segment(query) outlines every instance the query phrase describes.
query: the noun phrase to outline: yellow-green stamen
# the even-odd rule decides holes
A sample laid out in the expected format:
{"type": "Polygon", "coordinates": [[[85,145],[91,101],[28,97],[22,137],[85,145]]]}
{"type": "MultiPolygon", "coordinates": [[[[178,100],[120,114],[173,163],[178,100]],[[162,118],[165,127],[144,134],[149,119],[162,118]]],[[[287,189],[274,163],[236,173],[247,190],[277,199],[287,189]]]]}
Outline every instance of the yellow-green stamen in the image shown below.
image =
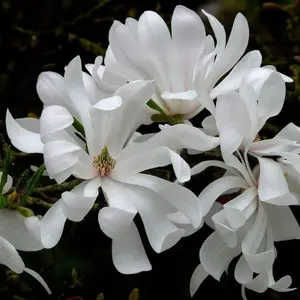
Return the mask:
{"type": "Polygon", "coordinates": [[[99,155],[94,157],[93,160],[93,164],[94,168],[98,171],[101,176],[103,176],[108,175],[115,166],[116,165],[116,161],[110,156],[107,146],[104,146],[104,147],[99,155]]]}

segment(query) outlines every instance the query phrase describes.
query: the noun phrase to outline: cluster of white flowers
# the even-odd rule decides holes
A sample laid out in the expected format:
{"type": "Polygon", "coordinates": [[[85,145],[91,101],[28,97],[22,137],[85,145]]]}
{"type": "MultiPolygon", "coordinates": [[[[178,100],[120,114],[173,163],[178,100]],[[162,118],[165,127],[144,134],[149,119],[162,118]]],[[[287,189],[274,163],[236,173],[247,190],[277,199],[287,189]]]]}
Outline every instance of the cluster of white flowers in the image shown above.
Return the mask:
{"type": "Polygon", "coordinates": [[[269,118],[279,114],[285,99],[285,82],[292,82],[290,78],[280,73],[272,66],[261,66],[262,58],[258,50],[244,54],[248,43],[249,33],[248,22],[242,14],[237,14],[227,43],[225,29],[215,17],[205,12],[215,36],[207,35],[201,18],[194,12],[183,6],[176,6],[172,17],[171,33],[163,20],[156,12],[145,11],[138,20],[127,18],[125,24],[115,21],[109,31],[109,45],[104,59],[98,56],[93,64],[85,65],[88,72],[83,71],[80,58],[76,56],[65,69],[64,76],[51,72],[44,72],[38,77],[37,92],[44,105],[40,119],[14,119],[8,110],[6,118],[7,132],[12,144],[22,152],[43,154],[48,176],[60,184],[72,176],[84,180],[72,190],[62,193],[61,197],[41,219],[34,216],[26,219],[7,210],[1,210],[1,216],[10,223],[0,224],[0,261],[16,272],[28,271],[21,261],[15,266],[17,254],[15,249],[30,251],[54,247],[61,237],[66,219],[79,223],[88,213],[102,190],[107,205],[99,211],[98,219],[101,230],[112,239],[112,256],[114,265],[120,273],[128,274],[149,271],[151,267],[133,219],[139,213],[151,246],[158,253],[171,248],[182,238],[200,229],[204,219],[215,229],[200,248],[200,263],[192,276],[190,289],[192,296],[208,274],[219,280],[233,258],[241,254],[235,269],[235,278],[243,286],[243,297],[245,287],[260,293],[269,288],[282,292],[290,290],[291,279],[288,275],[275,282],[272,270],[276,254],[274,241],[300,238],[300,229],[288,205],[298,205],[300,198],[300,128],[290,123],[272,139],[262,141],[258,133],[269,118]],[[212,165],[225,169],[225,174],[205,188],[198,197],[182,184],[212,165]],[[191,169],[180,155],[181,149],[188,149],[190,154],[207,151],[220,146],[223,161],[204,161],[191,169]],[[177,181],[171,182],[148,174],[143,171],[172,164],[177,181]],[[149,124],[154,120],[163,120],[171,124],[162,126],[159,133],[142,135],[135,131],[143,124],[149,124]],[[205,108],[210,114],[202,123],[203,128],[194,127],[189,120],[205,108]],[[216,201],[224,193],[234,194],[228,203],[222,205],[216,201]]]}

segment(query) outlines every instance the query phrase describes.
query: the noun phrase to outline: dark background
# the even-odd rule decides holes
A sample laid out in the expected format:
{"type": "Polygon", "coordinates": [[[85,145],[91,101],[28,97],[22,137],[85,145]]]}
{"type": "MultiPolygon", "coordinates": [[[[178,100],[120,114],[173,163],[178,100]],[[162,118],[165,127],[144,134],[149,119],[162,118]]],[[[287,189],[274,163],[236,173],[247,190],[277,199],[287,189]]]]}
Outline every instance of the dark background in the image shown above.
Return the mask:
{"type": "MultiPolygon", "coordinates": [[[[96,56],[104,54],[108,43],[108,31],[115,18],[123,22],[127,16],[138,17],[145,10],[157,10],[168,22],[175,6],[179,3],[199,12],[201,7],[218,16],[229,34],[236,13],[240,11],[245,14],[249,22],[251,35],[248,50],[258,49],[262,52],[265,64],[274,64],[282,72],[293,77],[295,83],[289,84],[286,104],[280,116],[270,120],[270,124],[264,129],[263,134],[270,137],[291,120],[300,126],[300,83],[299,79],[300,47],[300,1],[277,1],[272,3],[260,0],[186,1],[165,0],[157,1],[77,0],[1,0],[0,8],[0,120],[4,120],[6,108],[10,108],[14,116],[24,117],[29,113],[39,114],[42,108],[35,89],[37,77],[41,71],[55,71],[63,74],[63,69],[74,56],[80,55],[84,64],[93,62],[96,56]]],[[[41,287],[27,275],[15,276],[4,267],[0,267],[0,299],[30,300],[53,299],[83,300],[101,300],[99,294],[103,292],[105,300],[138,300],[130,292],[135,288],[139,288],[140,300],[189,300],[189,282],[193,271],[199,262],[198,254],[201,245],[211,230],[207,228],[182,241],[172,249],[158,255],[152,250],[145,236],[141,222],[137,219],[146,250],[153,267],[151,272],[128,276],[120,274],[114,268],[111,258],[111,241],[100,231],[97,219],[97,212],[91,212],[87,218],[79,224],[67,224],[63,238],[56,248],[35,253],[21,253],[27,265],[40,272],[53,291],[53,296],[47,297],[41,287]]],[[[300,241],[291,241],[277,244],[278,256],[275,265],[275,278],[288,274],[292,275],[294,287],[300,286],[299,265],[300,241]]],[[[229,276],[224,275],[220,283],[210,278],[206,280],[196,294],[194,299],[241,299],[239,285],[232,279],[233,268],[229,268],[229,276]]],[[[285,294],[268,291],[262,295],[248,292],[249,299],[300,299],[300,295],[297,291],[285,294]]],[[[213,172],[208,172],[194,178],[188,185],[197,195],[205,185],[213,180],[213,172]]],[[[195,124],[200,123],[203,115],[193,120],[195,124]]],[[[0,121],[0,129],[4,132],[3,122],[0,121]]],[[[29,161],[22,162],[28,167],[29,161]]],[[[199,161],[204,157],[195,157],[199,161]]]]}

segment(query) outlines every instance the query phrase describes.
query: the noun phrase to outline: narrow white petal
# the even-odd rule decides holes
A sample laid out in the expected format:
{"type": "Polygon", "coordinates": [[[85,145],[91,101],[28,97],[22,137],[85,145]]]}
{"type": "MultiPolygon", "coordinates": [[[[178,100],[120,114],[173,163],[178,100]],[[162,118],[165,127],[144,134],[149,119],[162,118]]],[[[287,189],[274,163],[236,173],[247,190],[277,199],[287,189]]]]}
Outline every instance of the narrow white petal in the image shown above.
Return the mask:
{"type": "Polygon", "coordinates": [[[222,275],[234,257],[238,255],[240,251],[239,247],[233,248],[229,248],[223,241],[221,237],[220,237],[214,232],[206,239],[202,246],[200,250],[200,261],[204,269],[214,278],[219,281],[222,275]]]}
{"type": "MultiPolygon", "coordinates": [[[[11,188],[13,184],[13,179],[8,173],[7,175],[7,180],[3,188],[2,193],[3,194],[7,193],[11,188]]],[[[2,177],[3,173],[3,172],[0,171],[0,182],[2,177]]]]}
{"type": "Polygon", "coordinates": [[[38,236],[38,239],[33,235],[31,233],[27,228],[26,223],[25,223],[27,219],[18,212],[13,210],[4,209],[0,211],[0,235],[14,245],[16,249],[24,251],[34,251],[41,250],[43,247],[38,236]]]}
{"type": "Polygon", "coordinates": [[[276,291],[281,292],[287,292],[295,290],[297,288],[289,288],[292,283],[292,279],[291,276],[287,275],[279,279],[278,281],[268,287],[276,291]]]}
{"type": "Polygon", "coordinates": [[[113,96],[108,98],[102,99],[99,101],[94,105],[93,106],[94,108],[99,109],[106,111],[114,110],[115,109],[119,108],[122,104],[122,98],[119,96],[113,96]]]}
{"type": "Polygon", "coordinates": [[[268,288],[268,276],[266,272],[263,272],[256,276],[253,280],[246,284],[245,283],[245,287],[258,293],[262,293],[266,291],[268,288]]]}
{"type": "Polygon", "coordinates": [[[300,128],[293,123],[290,123],[287,125],[282,129],[279,132],[275,137],[276,138],[280,138],[287,139],[293,141],[299,141],[300,139],[300,128]]]}
{"type": "Polygon", "coordinates": [[[213,182],[204,189],[200,194],[198,198],[199,198],[202,208],[202,212],[204,217],[208,212],[213,204],[218,198],[220,196],[225,192],[233,188],[244,188],[244,189],[248,188],[247,182],[242,178],[234,176],[228,176],[217,179],[213,182]]]}
{"type": "Polygon", "coordinates": [[[106,234],[113,239],[112,244],[112,256],[114,265],[118,271],[124,274],[133,274],[151,270],[151,265],[147,257],[137,229],[133,221],[134,214],[116,208],[106,207],[99,211],[98,219],[100,227],[104,232],[106,234]]]}
{"type": "Polygon", "coordinates": [[[255,50],[248,53],[240,60],[226,77],[214,88],[210,94],[210,96],[214,99],[221,94],[232,91],[238,89],[242,81],[244,76],[248,74],[249,70],[260,67],[262,60],[262,56],[258,50],[255,50]]]}
{"type": "Polygon", "coordinates": [[[197,96],[197,92],[194,90],[187,90],[189,91],[175,93],[169,92],[166,91],[161,94],[162,99],[166,100],[164,101],[173,100],[177,100],[190,101],[195,100],[197,96]]]}
{"type": "Polygon", "coordinates": [[[25,272],[29,274],[33,277],[44,287],[48,294],[51,294],[51,291],[49,287],[42,277],[36,272],[33,270],[28,268],[24,268],[24,272],[25,272]]]}
{"type": "Polygon", "coordinates": [[[68,111],[67,109],[61,106],[56,105],[52,105],[44,108],[41,115],[40,122],[40,130],[41,136],[58,131],[62,130],[70,126],[74,121],[73,117],[72,116],[68,111]]]}
{"type": "Polygon", "coordinates": [[[261,120],[261,128],[265,121],[269,118],[275,116],[279,114],[283,106],[285,98],[286,89],[284,80],[281,77],[277,72],[273,72],[264,83],[261,89],[258,100],[258,107],[261,120]]]}
{"type": "MultiPolygon", "coordinates": [[[[92,188],[88,189],[91,185],[93,178],[90,182],[88,181],[81,183],[78,191],[78,186],[75,191],[66,192],[62,193],[61,198],[61,203],[63,212],[68,219],[75,222],[80,222],[86,216],[93,206],[95,202],[98,195],[99,194],[94,192],[98,190],[99,186],[100,186],[101,182],[97,181],[99,185],[95,185],[93,183],[93,188],[92,188]],[[86,188],[89,195],[93,195],[89,197],[84,195],[86,188]],[[89,190],[92,189],[92,191],[89,190]]],[[[99,178],[93,179],[96,180],[99,178]]]]}
{"type": "Polygon", "coordinates": [[[10,110],[7,110],[6,117],[6,128],[8,136],[10,140],[14,147],[21,151],[29,153],[42,153],[43,151],[43,145],[41,141],[41,137],[39,133],[33,132],[25,128],[18,124],[18,121],[14,119],[9,111],[10,110]]]}
{"type": "Polygon", "coordinates": [[[57,105],[66,106],[68,102],[68,97],[65,86],[64,82],[64,78],[59,74],[54,72],[43,72],[39,75],[38,79],[36,89],[37,87],[37,92],[42,102],[46,105],[57,105]]]}
{"type": "Polygon", "coordinates": [[[258,192],[259,196],[261,200],[272,204],[289,206],[287,205],[297,204],[297,200],[289,191],[288,185],[279,164],[270,159],[266,158],[259,158],[260,168],[260,172],[258,192]]]}
{"type": "Polygon", "coordinates": [[[215,50],[216,54],[220,54],[219,55],[224,51],[226,40],[226,33],[223,25],[212,15],[208,13],[204,10],[202,10],[202,11],[208,19],[210,24],[212,28],[217,41],[217,44],[215,50]]]}
{"type": "Polygon", "coordinates": [[[218,60],[213,66],[210,72],[207,77],[207,84],[212,88],[219,79],[236,64],[244,52],[247,46],[249,37],[249,30],[248,23],[245,17],[239,12],[236,17],[225,49],[220,55],[218,60]]]}
{"type": "Polygon", "coordinates": [[[195,195],[191,191],[184,187],[176,184],[154,176],[145,174],[138,174],[138,175],[125,178],[121,181],[142,186],[147,188],[155,192],[158,196],[163,198],[167,203],[173,206],[178,210],[184,214],[191,222],[195,228],[198,228],[201,223],[202,219],[201,207],[199,201],[195,195]]]}
{"type": "Polygon", "coordinates": [[[207,160],[209,161],[205,161],[201,162],[193,167],[191,170],[191,175],[195,175],[200,173],[207,169],[209,167],[218,167],[226,170],[233,174],[238,176],[239,174],[235,169],[230,167],[223,162],[222,161],[214,160],[207,160]]]}
{"type": "Polygon", "coordinates": [[[43,217],[41,221],[40,220],[41,236],[41,240],[45,248],[51,248],[55,246],[59,241],[62,235],[64,226],[67,219],[63,212],[62,206],[61,204],[61,200],[58,200],[47,212],[43,217]]]}
{"type": "Polygon", "coordinates": [[[110,175],[115,178],[122,177],[129,175],[133,175],[146,170],[154,168],[166,166],[172,164],[175,174],[177,178],[180,182],[187,182],[190,178],[190,168],[188,164],[175,152],[166,147],[158,147],[158,148],[147,151],[143,153],[136,154],[117,162],[116,166],[110,175]]]}
{"type": "Polygon", "coordinates": [[[193,297],[196,292],[202,283],[209,275],[209,273],[205,270],[201,264],[199,264],[193,273],[190,282],[190,295],[193,297]]]}
{"type": "Polygon", "coordinates": [[[13,245],[0,235],[0,263],[6,266],[12,270],[14,272],[18,274],[22,273],[25,267],[24,263],[16,250],[13,245]]]}
{"type": "Polygon", "coordinates": [[[76,145],[65,140],[57,140],[59,141],[54,141],[47,143],[44,147],[44,159],[46,168],[50,177],[51,178],[55,178],[56,175],[66,170],[75,165],[80,155],[81,151],[85,151],[76,145]]]}
{"type": "Polygon", "coordinates": [[[295,239],[299,238],[300,234],[300,229],[299,225],[290,208],[288,207],[279,207],[272,205],[267,205],[266,210],[268,215],[268,219],[271,225],[274,238],[274,241],[282,241],[295,239]]]}

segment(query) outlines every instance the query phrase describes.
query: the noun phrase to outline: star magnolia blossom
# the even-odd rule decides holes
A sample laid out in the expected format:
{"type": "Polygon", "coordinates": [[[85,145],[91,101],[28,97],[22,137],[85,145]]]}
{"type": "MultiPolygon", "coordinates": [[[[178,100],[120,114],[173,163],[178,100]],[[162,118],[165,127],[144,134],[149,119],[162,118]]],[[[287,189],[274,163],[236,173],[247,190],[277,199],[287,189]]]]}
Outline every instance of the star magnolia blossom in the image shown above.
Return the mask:
{"type": "Polygon", "coordinates": [[[195,195],[184,187],[157,177],[142,173],[145,170],[172,164],[177,178],[181,183],[190,180],[190,169],[186,162],[175,152],[165,146],[175,149],[184,148],[186,143],[204,151],[216,146],[216,140],[202,133],[202,140],[199,136],[199,130],[189,125],[181,124],[169,128],[143,142],[133,143],[130,138],[138,126],[138,118],[146,103],[153,93],[154,87],[153,82],[139,81],[132,82],[119,88],[112,97],[93,103],[85,89],[80,59],[76,57],[66,68],[62,90],[67,92],[69,102],[63,102],[64,106],[49,105],[44,108],[40,121],[31,119],[14,120],[8,111],[6,121],[7,131],[13,145],[23,151],[43,153],[46,168],[50,177],[61,183],[71,175],[85,180],[71,191],[63,193],[61,199],[51,207],[42,220],[32,217],[27,220],[27,227],[35,237],[40,239],[46,248],[53,247],[60,239],[66,219],[77,222],[82,220],[93,206],[101,188],[108,205],[99,211],[99,223],[102,230],[113,240],[112,245],[113,262],[119,271],[127,274],[150,270],[151,266],[146,255],[133,219],[138,212],[143,221],[148,238],[153,249],[157,252],[161,252],[175,245],[186,233],[185,227],[199,228],[202,219],[200,203],[195,195]],[[74,114],[84,126],[85,139],[72,127],[74,114]]]}
{"type": "MultiPolygon", "coordinates": [[[[226,34],[223,25],[213,16],[205,12],[212,28],[217,42],[215,46],[212,36],[206,35],[203,23],[199,16],[188,8],[179,5],[175,8],[172,18],[171,25],[172,37],[166,24],[158,14],[152,11],[145,11],[138,20],[127,18],[125,24],[115,21],[109,32],[109,40],[110,44],[105,59],[105,67],[101,65],[103,58],[97,58],[95,64],[87,66],[100,87],[108,91],[116,89],[126,81],[141,79],[155,80],[155,93],[152,98],[167,115],[183,115],[185,119],[191,118],[200,112],[205,106],[214,116],[215,110],[213,101],[219,94],[238,89],[242,79],[251,69],[260,67],[262,59],[259,51],[252,51],[248,53],[240,60],[247,46],[249,35],[249,30],[247,21],[243,15],[239,13],[235,18],[231,33],[226,45],[226,34]],[[232,71],[218,84],[216,83],[230,70],[232,71]]],[[[152,110],[151,114],[157,113],[152,110]]]]}
{"type": "MultiPolygon", "coordinates": [[[[25,224],[27,219],[18,212],[13,210],[5,209],[0,209],[0,263],[8,267],[14,272],[18,274],[25,272],[29,274],[39,281],[49,294],[52,294],[48,286],[41,276],[33,270],[25,267],[25,265],[22,259],[18,253],[16,249],[24,251],[35,251],[40,250],[44,247],[40,242],[33,237],[30,232],[27,228],[25,224]]],[[[2,192],[4,194],[8,192],[11,189],[13,181],[12,177],[8,175],[7,180],[2,192]]],[[[0,172],[0,182],[2,177],[3,172],[0,172]]]]}
{"type": "Polygon", "coordinates": [[[200,265],[196,268],[191,278],[190,291],[192,296],[206,277],[210,275],[219,280],[224,271],[226,271],[233,258],[242,254],[235,268],[234,277],[243,286],[243,298],[246,299],[244,287],[260,293],[264,292],[268,288],[281,292],[291,291],[291,276],[286,276],[275,282],[272,269],[276,254],[276,250],[274,246],[274,241],[281,241],[300,238],[300,228],[288,205],[298,205],[299,194],[295,195],[289,188],[288,180],[296,178],[293,173],[286,177],[279,163],[267,158],[259,158],[259,166],[253,171],[248,167],[250,162],[245,162],[241,157],[241,165],[244,170],[232,168],[220,161],[208,161],[200,163],[192,169],[192,174],[196,174],[211,166],[223,168],[228,171],[223,177],[216,180],[204,189],[199,196],[202,207],[203,215],[207,214],[219,196],[226,192],[239,189],[238,195],[223,206],[220,211],[211,216],[216,231],[209,236],[200,249],[200,265]],[[248,178],[254,178],[250,182],[248,178]],[[245,172],[248,176],[244,177],[245,172]],[[255,272],[257,276],[253,277],[255,272]]]}

